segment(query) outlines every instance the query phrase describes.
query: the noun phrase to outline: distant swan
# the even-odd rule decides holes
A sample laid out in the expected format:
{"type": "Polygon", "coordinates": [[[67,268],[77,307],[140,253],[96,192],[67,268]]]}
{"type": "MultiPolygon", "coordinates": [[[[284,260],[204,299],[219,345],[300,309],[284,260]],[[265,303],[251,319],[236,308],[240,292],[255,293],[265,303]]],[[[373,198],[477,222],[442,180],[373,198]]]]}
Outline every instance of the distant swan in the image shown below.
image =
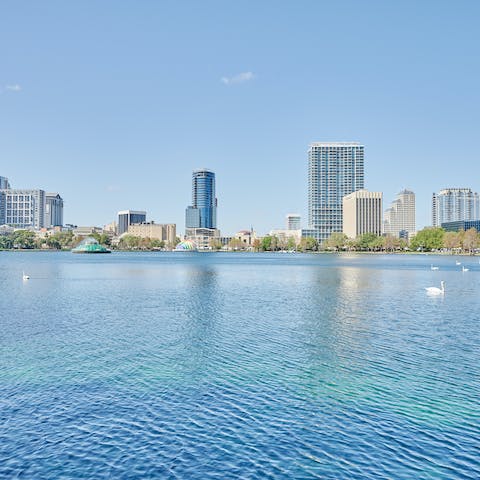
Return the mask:
{"type": "Polygon", "coordinates": [[[445,283],[442,279],[441,284],[441,288],[435,287],[428,287],[425,289],[427,294],[430,295],[444,295],[445,291],[445,283]]]}
{"type": "Polygon", "coordinates": [[[462,267],[462,272],[468,272],[469,270],[470,269],[463,266],[462,267]]]}
{"type": "Polygon", "coordinates": [[[456,260],[456,264],[457,266],[461,265],[461,262],[457,261],[456,260]]]}
{"type": "Polygon", "coordinates": [[[24,271],[23,274],[23,280],[27,280],[30,279],[29,275],[26,275],[24,271]]]}
{"type": "Polygon", "coordinates": [[[433,266],[433,263],[431,266],[431,270],[439,270],[439,267],[437,266],[433,266]]]}

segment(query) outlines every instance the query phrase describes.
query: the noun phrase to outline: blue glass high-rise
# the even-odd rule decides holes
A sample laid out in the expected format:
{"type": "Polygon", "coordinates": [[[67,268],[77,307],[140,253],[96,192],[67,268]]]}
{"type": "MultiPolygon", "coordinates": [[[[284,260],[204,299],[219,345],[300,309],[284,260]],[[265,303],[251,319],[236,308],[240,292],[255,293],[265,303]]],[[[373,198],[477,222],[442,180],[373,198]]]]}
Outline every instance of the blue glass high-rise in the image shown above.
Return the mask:
{"type": "Polygon", "coordinates": [[[192,175],[192,205],[186,208],[186,229],[192,228],[217,229],[217,200],[215,196],[215,173],[207,169],[200,169],[194,171],[192,175]]]}

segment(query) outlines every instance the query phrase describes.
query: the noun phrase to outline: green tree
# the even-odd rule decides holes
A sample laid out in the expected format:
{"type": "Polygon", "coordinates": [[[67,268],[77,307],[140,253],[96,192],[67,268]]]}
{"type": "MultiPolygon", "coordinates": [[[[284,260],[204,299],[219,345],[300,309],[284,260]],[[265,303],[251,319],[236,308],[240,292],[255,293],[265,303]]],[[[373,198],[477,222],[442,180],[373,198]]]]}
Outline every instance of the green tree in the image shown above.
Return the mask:
{"type": "Polygon", "coordinates": [[[424,250],[428,251],[437,250],[443,248],[443,237],[445,232],[442,228],[434,227],[427,227],[417,233],[413,238],[410,243],[412,249],[417,250],[424,250]]]}
{"type": "Polygon", "coordinates": [[[10,234],[6,234],[4,235],[0,235],[0,249],[12,249],[13,247],[13,236],[10,234]]]}
{"type": "Polygon", "coordinates": [[[14,248],[25,249],[32,249],[36,247],[35,233],[31,231],[23,230],[18,230],[13,233],[13,244],[14,248]]]}
{"type": "Polygon", "coordinates": [[[318,244],[317,240],[313,237],[302,237],[300,243],[298,247],[299,250],[303,252],[310,251],[314,251],[318,250],[318,244]]]}
{"type": "Polygon", "coordinates": [[[141,241],[141,239],[142,238],[131,235],[126,235],[122,236],[119,243],[119,247],[122,249],[128,249],[126,250],[134,249],[138,249],[140,245],[141,241]]]}
{"type": "Polygon", "coordinates": [[[111,237],[105,233],[99,233],[95,232],[90,235],[91,236],[96,239],[99,243],[106,246],[110,246],[111,244],[111,237]]]}
{"type": "Polygon", "coordinates": [[[361,250],[375,250],[377,243],[377,236],[373,233],[365,233],[356,238],[356,242],[355,242],[357,247],[361,250]]]}
{"type": "Polygon", "coordinates": [[[348,240],[348,238],[344,233],[338,232],[333,232],[329,238],[324,242],[324,248],[332,250],[337,251],[344,248],[347,244],[348,240]]]}
{"type": "Polygon", "coordinates": [[[262,251],[271,251],[272,247],[272,237],[268,235],[264,237],[263,237],[261,241],[261,247],[260,247],[262,251]]]}
{"type": "Polygon", "coordinates": [[[291,237],[289,237],[286,246],[288,250],[295,250],[296,246],[296,243],[295,238],[291,237]]]}

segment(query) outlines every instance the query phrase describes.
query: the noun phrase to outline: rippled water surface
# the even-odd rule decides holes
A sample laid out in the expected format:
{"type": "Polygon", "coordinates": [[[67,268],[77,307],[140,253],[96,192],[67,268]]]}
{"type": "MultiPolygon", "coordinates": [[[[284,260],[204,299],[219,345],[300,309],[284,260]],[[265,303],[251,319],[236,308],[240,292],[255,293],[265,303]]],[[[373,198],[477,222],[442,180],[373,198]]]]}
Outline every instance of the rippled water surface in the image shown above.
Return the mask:
{"type": "Polygon", "coordinates": [[[114,254],[103,256],[76,256],[69,253],[0,252],[0,478],[45,478],[286,479],[428,479],[480,478],[480,265],[475,257],[460,259],[471,270],[462,274],[453,257],[409,256],[190,253],[114,254]],[[441,280],[447,281],[445,297],[427,297],[424,287],[439,286],[441,280]],[[30,280],[22,282],[22,270],[30,275],[30,280]]]}

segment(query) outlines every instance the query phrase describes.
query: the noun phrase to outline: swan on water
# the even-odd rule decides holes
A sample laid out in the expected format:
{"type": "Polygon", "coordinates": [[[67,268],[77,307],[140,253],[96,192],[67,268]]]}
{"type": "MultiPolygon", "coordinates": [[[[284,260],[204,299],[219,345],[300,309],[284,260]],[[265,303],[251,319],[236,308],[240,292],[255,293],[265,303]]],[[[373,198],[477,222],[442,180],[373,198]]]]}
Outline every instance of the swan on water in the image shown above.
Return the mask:
{"type": "Polygon", "coordinates": [[[431,270],[439,270],[439,267],[438,266],[434,266],[432,263],[431,268],[431,270]]]}
{"type": "Polygon", "coordinates": [[[25,274],[25,272],[23,272],[23,280],[26,280],[30,279],[29,275],[25,274]]]}
{"type": "Polygon", "coordinates": [[[467,268],[464,266],[462,266],[462,272],[468,272],[469,270],[469,268],[467,268]]]}
{"type": "Polygon", "coordinates": [[[459,266],[461,265],[461,262],[460,261],[456,261],[456,265],[459,266]]]}
{"type": "Polygon", "coordinates": [[[441,288],[435,287],[429,287],[425,288],[427,294],[430,295],[444,295],[445,291],[445,283],[442,279],[441,284],[441,288]]]}

